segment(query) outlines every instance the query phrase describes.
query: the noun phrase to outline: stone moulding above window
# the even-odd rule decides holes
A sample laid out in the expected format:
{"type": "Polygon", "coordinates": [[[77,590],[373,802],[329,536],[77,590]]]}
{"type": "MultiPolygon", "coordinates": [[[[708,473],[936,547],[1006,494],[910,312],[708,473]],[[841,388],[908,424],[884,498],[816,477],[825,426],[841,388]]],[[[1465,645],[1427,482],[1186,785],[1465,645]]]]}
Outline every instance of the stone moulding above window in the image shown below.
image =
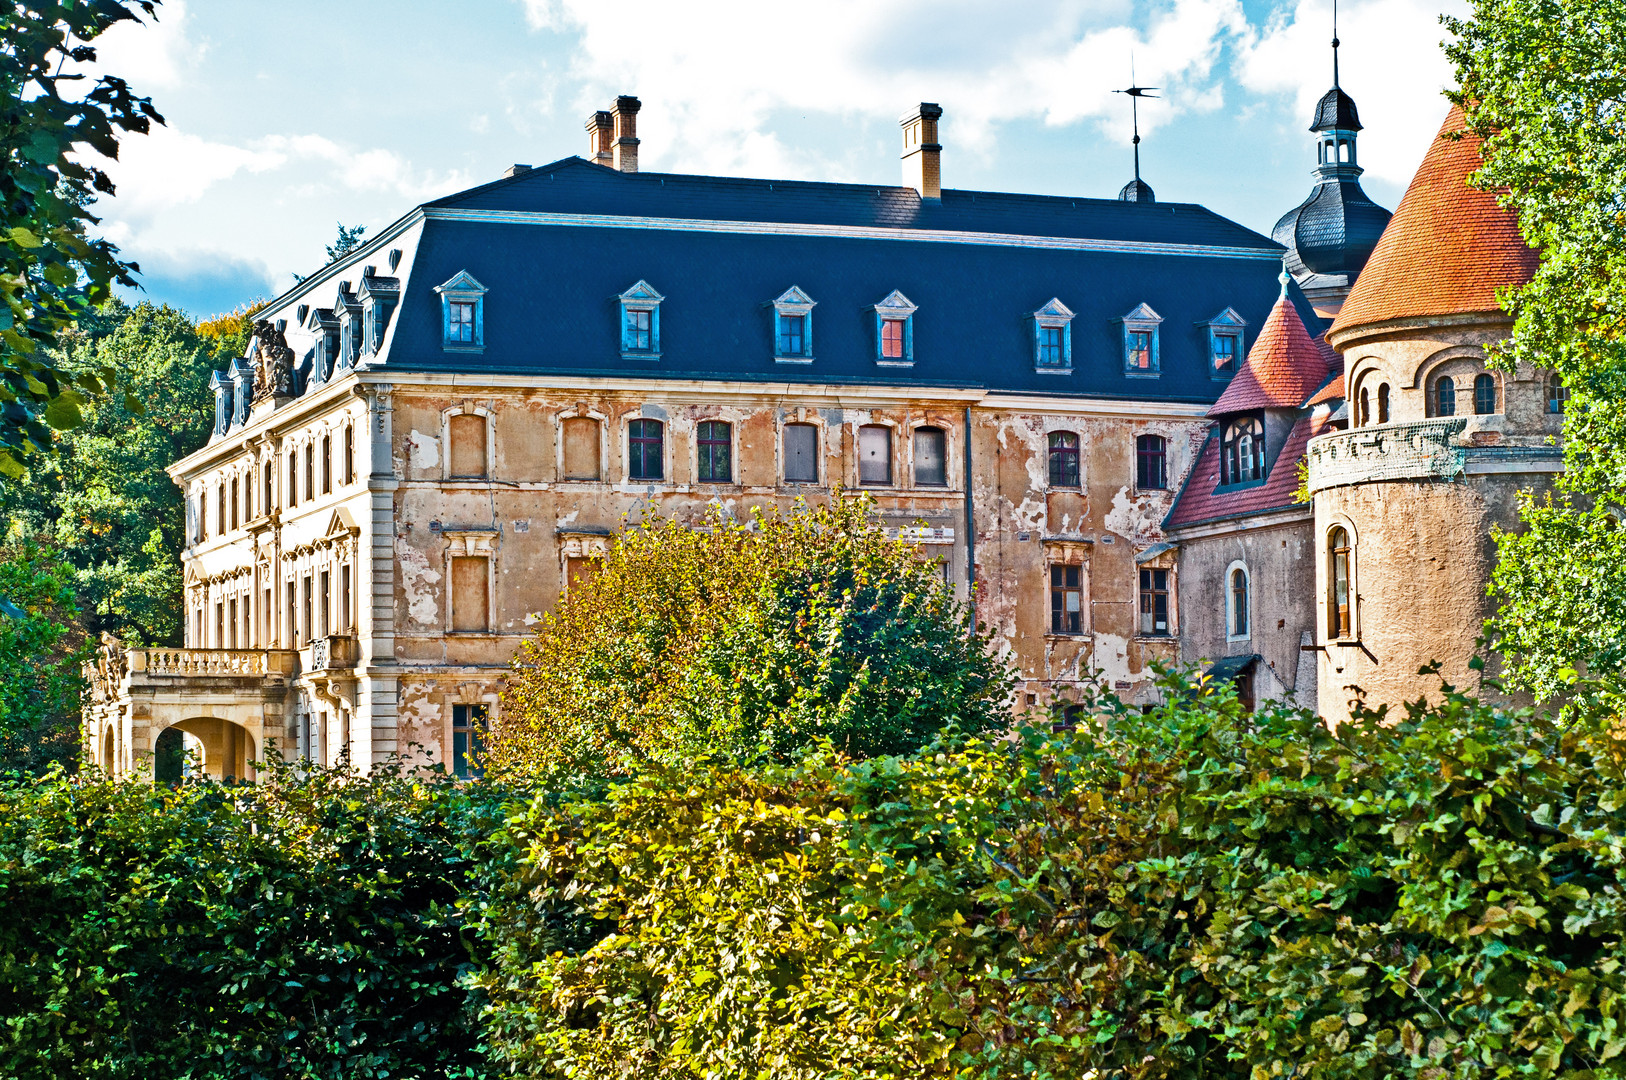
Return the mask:
{"type": "Polygon", "coordinates": [[[772,302],[775,309],[773,331],[774,358],[777,363],[813,363],[812,328],[812,310],[816,303],[798,286],[793,285],[772,302]]]}
{"type": "Polygon", "coordinates": [[[1072,368],[1071,329],[1070,324],[1075,314],[1057,298],[1053,298],[1032,314],[1034,367],[1038,373],[1070,375],[1072,368]]]}
{"type": "Polygon", "coordinates": [[[660,305],[665,298],[645,281],[641,279],[617,297],[620,308],[620,351],[623,359],[659,360],[661,354],[660,327],[660,305]]]}
{"type": "Polygon", "coordinates": [[[1142,303],[1122,318],[1125,374],[1133,378],[1154,378],[1160,375],[1160,357],[1159,326],[1163,319],[1149,305],[1142,303]]]}
{"type": "Polygon", "coordinates": [[[1209,374],[1213,379],[1225,380],[1233,376],[1245,358],[1244,335],[1246,322],[1233,308],[1228,307],[1210,319],[1195,325],[1206,329],[1209,374]]]}
{"type": "Polygon", "coordinates": [[[488,290],[466,271],[461,271],[452,278],[435,289],[442,301],[443,348],[449,352],[480,353],[484,351],[483,327],[483,299],[488,290]]]}
{"type": "Polygon", "coordinates": [[[875,322],[876,364],[885,367],[910,367],[914,364],[913,343],[913,317],[918,308],[899,291],[894,289],[884,300],[874,306],[875,322]]]}

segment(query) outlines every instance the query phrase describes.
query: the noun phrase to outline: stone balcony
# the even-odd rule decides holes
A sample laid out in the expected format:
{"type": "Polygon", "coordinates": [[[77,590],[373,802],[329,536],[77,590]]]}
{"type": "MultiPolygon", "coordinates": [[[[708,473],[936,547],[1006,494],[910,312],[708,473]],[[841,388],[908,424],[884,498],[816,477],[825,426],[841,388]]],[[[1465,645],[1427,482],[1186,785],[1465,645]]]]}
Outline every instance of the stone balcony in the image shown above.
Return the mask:
{"type": "Polygon", "coordinates": [[[144,674],[149,677],[270,677],[291,675],[294,670],[294,652],[278,650],[190,649],[183,648],[133,648],[125,651],[126,669],[131,675],[144,674]]]}
{"type": "Polygon", "coordinates": [[[346,635],[331,635],[313,639],[299,653],[301,670],[305,672],[323,672],[332,670],[354,668],[359,658],[358,640],[354,637],[346,635]]]}
{"type": "Polygon", "coordinates": [[[1470,475],[1501,473],[1554,473],[1562,470],[1562,448],[1556,445],[1469,441],[1462,438],[1467,418],[1448,418],[1370,426],[1322,435],[1310,440],[1307,446],[1308,488],[1311,494],[1331,488],[1361,483],[1398,480],[1454,480],[1470,475]]]}

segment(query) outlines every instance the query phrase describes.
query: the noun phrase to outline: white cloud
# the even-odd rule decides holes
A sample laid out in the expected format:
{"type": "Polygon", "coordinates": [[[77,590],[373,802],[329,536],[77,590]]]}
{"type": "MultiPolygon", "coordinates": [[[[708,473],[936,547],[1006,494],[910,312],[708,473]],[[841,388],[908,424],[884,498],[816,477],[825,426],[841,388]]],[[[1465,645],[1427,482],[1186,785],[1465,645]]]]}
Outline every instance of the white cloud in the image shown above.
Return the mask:
{"type": "MultiPolygon", "coordinates": [[[[1438,45],[1447,35],[1439,22],[1442,0],[1367,0],[1359,5],[1344,4],[1339,11],[1340,85],[1356,100],[1365,129],[1360,140],[1361,163],[1371,175],[1402,186],[1407,183],[1449,108],[1440,91],[1453,84],[1452,69],[1438,45]]],[[[1234,76],[1246,88],[1257,93],[1292,95],[1294,117],[1308,127],[1316,100],[1331,86],[1331,0],[1297,0],[1269,23],[1253,43],[1239,54],[1234,76]]],[[[1467,15],[1467,0],[1443,0],[1443,10],[1452,15],[1467,15]]]]}
{"type": "Polygon", "coordinates": [[[167,0],[157,10],[156,17],[142,16],[141,22],[126,21],[118,23],[96,38],[93,43],[98,55],[95,67],[98,71],[123,78],[137,94],[148,96],[155,90],[177,86],[200,64],[207,50],[207,44],[191,40],[186,0],[167,0]]]}

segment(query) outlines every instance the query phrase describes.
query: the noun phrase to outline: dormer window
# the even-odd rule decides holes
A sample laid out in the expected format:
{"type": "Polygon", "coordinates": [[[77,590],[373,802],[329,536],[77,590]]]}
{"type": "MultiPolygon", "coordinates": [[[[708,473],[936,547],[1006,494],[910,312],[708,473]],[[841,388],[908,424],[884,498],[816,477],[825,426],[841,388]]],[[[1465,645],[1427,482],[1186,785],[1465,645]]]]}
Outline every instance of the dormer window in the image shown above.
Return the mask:
{"type": "Polygon", "coordinates": [[[1246,416],[1226,421],[1222,429],[1221,446],[1221,485],[1245,484],[1261,481],[1264,476],[1264,440],[1262,426],[1257,416],[1246,416]]]}
{"type": "Polygon", "coordinates": [[[619,295],[618,299],[621,309],[621,354],[625,359],[659,359],[661,349],[660,338],[660,305],[664,298],[645,281],[641,280],[619,295]]]}
{"type": "Polygon", "coordinates": [[[315,381],[324,382],[333,377],[336,372],[340,356],[339,323],[332,309],[316,308],[309,311],[302,325],[315,336],[316,340],[313,374],[315,381]]]}
{"type": "Polygon", "coordinates": [[[364,317],[364,329],[362,351],[364,355],[374,355],[380,351],[390,318],[399,296],[399,281],[390,277],[379,277],[369,273],[363,277],[359,295],[364,317]]]}
{"type": "Polygon", "coordinates": [[[919,309],[900,292],[895,290],[875,306],[876,322],[877,364],[884,366],[911,366],[913,362],[913,315],[919,309]]]}
{"type": "Polygon", "coordinates": [[[456,276],[434,289],[442,298],[443,349],[454,352],[483,352],[483,299],[488,290],[466,271],[460,271],[456,276]]]}
{"type": "Polygon", "coordinates": [[[1143,302],[1123,318],[1124,336],[1125,373],[1131,377],[1157,377],[1160,372],[1159,326],[1163,318],[1143,302]]]}
{"type": "Polygon", "coordinates": [[[1246,322],[1230,307],[1203,323],[1197,325],[1205,327],[1207,332],[1210,376],[1217,379],[1228,379],[1236,372],[1243,354],[1243,333],[1246,322]]]}
{"type": "Polygon", "coordinates": [[[1032,314],[1034,333],[1034,362],[1036,371],[1043,373],[1069,374],[1072,368],[1070,324],[1075,314],[1056,297],[1032,314]]]}
{"type": "Polygon", "coordinates": [[[793,286],[774,301],[774,337],[776,362],[807,363],[813,360],[811,314],[816,302],[798,287],[793,286]]]}

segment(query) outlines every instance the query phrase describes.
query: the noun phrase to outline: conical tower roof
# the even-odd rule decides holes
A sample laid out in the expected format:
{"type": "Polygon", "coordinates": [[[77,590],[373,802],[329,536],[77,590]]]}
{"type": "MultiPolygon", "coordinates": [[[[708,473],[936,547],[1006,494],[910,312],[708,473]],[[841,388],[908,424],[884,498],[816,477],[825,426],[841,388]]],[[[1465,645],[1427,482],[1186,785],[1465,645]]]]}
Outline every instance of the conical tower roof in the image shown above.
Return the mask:
{"type": "Polygon", "coordinates": [[[1481,163],[1481,140],[1469,133],[1457,140],[1445,137],[1466,127],[1461,108],[1453,106],[1327,336],[1335,342],[1358,328],[1400,319],[1425,318],[1500,311],[1495,290],[1528,282],[1539,260],[1519,233],[1514,213],[1498,205],[1496,193],[1467,186],[1468,177],[1481,163]]]}
{"type": "Polygon", "coordinates": [[[1261,408],[1297,409],[1328,380],[1329,370],[1328,360],[1307,330],[1294,305],[1287,297],[1284,284],[1283,294],[1270,313],[1248,353],[1246,361],[1219,399],[1207,412],[1210,417],[1261,408]]]}

